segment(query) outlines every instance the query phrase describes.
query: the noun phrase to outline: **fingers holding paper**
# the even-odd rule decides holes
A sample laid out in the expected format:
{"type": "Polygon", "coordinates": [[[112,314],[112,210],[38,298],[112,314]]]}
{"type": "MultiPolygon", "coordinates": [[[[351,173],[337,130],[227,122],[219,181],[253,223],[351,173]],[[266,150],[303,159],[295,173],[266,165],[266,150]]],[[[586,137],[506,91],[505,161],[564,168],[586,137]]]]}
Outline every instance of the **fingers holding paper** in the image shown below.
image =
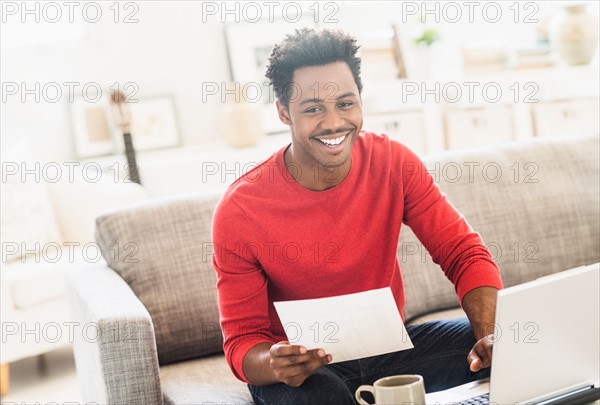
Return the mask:
{"type": "Polygon", "coordinates": [[[282,341],[270,347],[270,365],[274,373],[278,380],[290,386],[297,387],[303,384],[306,379],[320,367],[327,364],[332,361],[332,356],[325,353],[324,349],[319,349],[307,350],[304,346],[296,345],[291,345],[286,341],[282,341]]]}

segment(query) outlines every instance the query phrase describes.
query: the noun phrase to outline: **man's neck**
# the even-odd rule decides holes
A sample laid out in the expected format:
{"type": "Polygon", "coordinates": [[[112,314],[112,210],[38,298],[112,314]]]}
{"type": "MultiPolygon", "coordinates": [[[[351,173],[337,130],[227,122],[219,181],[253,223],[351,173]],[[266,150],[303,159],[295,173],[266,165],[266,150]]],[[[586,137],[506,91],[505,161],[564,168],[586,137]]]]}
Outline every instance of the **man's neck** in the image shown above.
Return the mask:
{"type": "Polygon", "coordinates": [[[300,159],[294,159],[293,155],[292,144],[284,151],[284,160],[289,174],[303,187],[313,191],[323,191],[334,187],[341,183],[346,178],[350,171],[352,163],[350,158],[340,166],[328,166],[320,164],[317,162],[310,164],[303,163],[300,159]]]}

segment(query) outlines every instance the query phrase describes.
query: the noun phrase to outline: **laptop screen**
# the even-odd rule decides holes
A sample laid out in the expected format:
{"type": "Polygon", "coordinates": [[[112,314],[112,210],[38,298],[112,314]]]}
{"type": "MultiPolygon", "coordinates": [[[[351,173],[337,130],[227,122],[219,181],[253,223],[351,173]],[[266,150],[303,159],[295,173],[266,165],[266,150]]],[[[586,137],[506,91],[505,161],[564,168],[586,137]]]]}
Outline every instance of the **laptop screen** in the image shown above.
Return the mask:
{"type": "Polygon", "coordinates": [[[491,373],[490,402],[500,403],[535,402],[597,383],[599,379],[600,355],[600,264],[569,270],[499,291],[497,300],[495,338],[491,373]]]}

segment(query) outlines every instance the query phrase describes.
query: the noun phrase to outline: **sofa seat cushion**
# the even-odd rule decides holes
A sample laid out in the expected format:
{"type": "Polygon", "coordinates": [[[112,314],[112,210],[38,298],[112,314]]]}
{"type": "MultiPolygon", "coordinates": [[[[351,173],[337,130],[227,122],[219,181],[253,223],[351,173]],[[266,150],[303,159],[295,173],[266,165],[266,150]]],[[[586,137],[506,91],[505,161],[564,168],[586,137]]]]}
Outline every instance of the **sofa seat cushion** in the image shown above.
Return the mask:
{"type": "MultiPolygon", "coordinates": [[[[451,203],[455,206],[474,230],[479,233],[499,267],[505,288],[567,269],[600,261],[600,180],[599,137],[595,135],[541,138],[511,143],[501,146],[447,153],[426,159],[426,165],[451,203]]],[[[457,306],[458,301],[452,285],[409,228],[404,226],[401,232],[398,253],[406,295],[405,315],[407,319],[425,313],[457,306]]]]}
{"type": "Polygon", "coordinates": [[[231,372],[226,362],[224,355],[215,355],[200,359],[193,360],[162,366],[160,370],[161,387],[165,404],[169,405],[210,404],[232,404],[245,405],[254,403],[246,384],[236,379],[231,372]]]}

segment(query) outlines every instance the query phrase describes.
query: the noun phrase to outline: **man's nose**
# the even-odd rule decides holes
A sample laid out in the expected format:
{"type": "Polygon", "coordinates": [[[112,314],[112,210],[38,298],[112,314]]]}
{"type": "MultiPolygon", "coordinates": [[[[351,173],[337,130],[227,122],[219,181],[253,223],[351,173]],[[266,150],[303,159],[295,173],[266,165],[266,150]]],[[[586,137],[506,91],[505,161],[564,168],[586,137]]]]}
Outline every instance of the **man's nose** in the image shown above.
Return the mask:
{"type": "Polygon", "coordinates": [[[321,123],[321,127],[324,129],[334,131],[338,129],[343,128],[344,124],[344,121],[340,113],[334,108],[328,108],[325,114],[321,123]]]}

